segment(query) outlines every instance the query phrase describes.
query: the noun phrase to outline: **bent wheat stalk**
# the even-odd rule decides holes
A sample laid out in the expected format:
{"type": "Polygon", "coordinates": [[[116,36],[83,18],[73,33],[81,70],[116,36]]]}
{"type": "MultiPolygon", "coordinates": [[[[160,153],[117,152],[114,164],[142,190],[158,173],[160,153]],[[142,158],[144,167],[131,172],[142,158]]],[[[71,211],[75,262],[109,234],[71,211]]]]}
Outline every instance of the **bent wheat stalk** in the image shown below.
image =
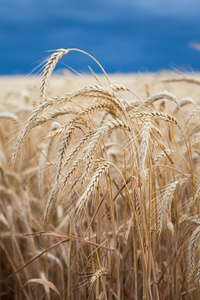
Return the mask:
{"type": "Polygon", "coordinates": [[[47,88],[48,86],[49,80],[54,69],[59,60],[65,55],[69,53],[71,51],[75,51],[80,52],[88,56],[94,60],[98,65],[101,69],[106,77],[109,83],[110,83],[110,81],[105,71],[98,61],[92,56],[86,52],[82,50],[74,48],[68,49],[59,49],[54,53],[53,53],[47,61],[45,65],[45,69],[44,69],[42,81],[40,89],[41,95],[41,103],[46,97],[47,88]]]}

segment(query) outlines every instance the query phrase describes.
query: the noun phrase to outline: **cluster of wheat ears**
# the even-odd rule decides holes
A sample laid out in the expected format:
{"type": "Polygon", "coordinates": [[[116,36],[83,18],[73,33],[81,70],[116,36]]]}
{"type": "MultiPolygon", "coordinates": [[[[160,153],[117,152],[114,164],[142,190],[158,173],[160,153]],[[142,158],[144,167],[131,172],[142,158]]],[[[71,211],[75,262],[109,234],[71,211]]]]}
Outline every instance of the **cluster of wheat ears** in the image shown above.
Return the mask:
{"type": "MultiPolygon", "coordinates": [[[[200,215],[199,195],[200,189],[199,172],[199,160],[200,128],[197,122],[200,108],[192,98],[177,99],[175,95],[167,91],[160,91],[151,95],[147,86],[146,99],[140,99],[124,85],[112,84],[101,65],[90,55],[78,49],[59,49],[49,57],[44,67],[39,100],[25,123],[18,111],[8,112],[0,112],[0,143],[1,148],[0,167],[0,299],[180,299],[199,299],[200,261],[200,215]],[[58,61],[70,51],[79,51],[91,57],[99,65],[108,83],[103,85],[97,80],[97,85],[89,85],[61,96],[49,97],[48,92],[49,80],[58,61]],[[11,138],[15,140],[14,147],[6,147],[12,144],[10,134],[14,129],[20,127],[22,132],[11,138]]],[[[188,84],[200,85],[200,81],[194,77],[179,77],[167,79],[172,82],[183,81],[188,84]]]]}

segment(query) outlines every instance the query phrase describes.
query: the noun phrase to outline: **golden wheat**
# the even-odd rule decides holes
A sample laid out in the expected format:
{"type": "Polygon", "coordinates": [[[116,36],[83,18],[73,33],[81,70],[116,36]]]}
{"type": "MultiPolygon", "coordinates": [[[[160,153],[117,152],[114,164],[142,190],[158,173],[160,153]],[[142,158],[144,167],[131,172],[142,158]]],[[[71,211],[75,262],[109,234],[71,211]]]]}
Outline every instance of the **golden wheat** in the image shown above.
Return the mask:
{"type": "Polygon", "coordinates": [[[161,75],[143,75],[140,79],[132,74],[123,84],[119,83],[124,77],[111,76],[115,84],[111,83],[103,68],[96,60],[84,51],[76,49],[60,49],[51,55],[44,67],[40,92],[26,96],[19,93],[22,100],[22,107],[16,107],[16,93],[12,94],[13,104],[3,103],[0,114],[0,250],[1,262],[0,297],[40,300],[54,298],[53,292],[63,299],[157,299],[199,299],[200,258],[199,251],[199,218],[200,214],[199,195],[199,159],[200,128],[197,121],[199,112],[198,95],[195,89],[177,88],[181,81],[195,84],[199,89],[199,79],[188,75],[186,80],[176,76],[173,84],[166,84],[169,80],[160,82],[161,75]],[[91,85],[84,79],[77,89],[77,77],[51,77],[52,73],[58,61],[70,51],[78,51],[91,57],[103,71],[105,77],[90,77],[91,85]],[[50,90],[54,96],[50,97],[48,90],[50,78],[53,82],[50,90]],[[63,81],[63,94],[56,89],[59,81],[59,88],[63,81]],[[11,156],[17,163],[10,167],[11,156]],[[25,103],[30,106],[25,108],[25,103]]]}

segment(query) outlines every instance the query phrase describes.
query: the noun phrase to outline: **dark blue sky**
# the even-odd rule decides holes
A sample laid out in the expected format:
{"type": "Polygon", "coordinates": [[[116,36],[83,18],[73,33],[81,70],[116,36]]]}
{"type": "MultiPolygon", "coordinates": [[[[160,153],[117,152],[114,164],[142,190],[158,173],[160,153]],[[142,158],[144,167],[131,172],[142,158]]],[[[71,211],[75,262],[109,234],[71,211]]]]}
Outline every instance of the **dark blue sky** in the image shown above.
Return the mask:
{"type": "MultiPolygon", "coordinates": [[[[191,41],[200,43],[200,0],[194,0],[120,0],[0,0],[0,74],[28,74],[38,65],[38,61],[49,55],[46,50],[62,48],[79,48],[88,52],[96,58],[103,66],[107,72],[120,72],[157,71],[164,69],[183,68],[181,69],[200,71],[200,53],[190,46],[191,41]]],[[[58,67],[63,68],[65,64],[77,70],[86,71],[89,64],[97,73],[99,70],[90,59],[79,53],[71,53],[62,60],[58,67]]]]}

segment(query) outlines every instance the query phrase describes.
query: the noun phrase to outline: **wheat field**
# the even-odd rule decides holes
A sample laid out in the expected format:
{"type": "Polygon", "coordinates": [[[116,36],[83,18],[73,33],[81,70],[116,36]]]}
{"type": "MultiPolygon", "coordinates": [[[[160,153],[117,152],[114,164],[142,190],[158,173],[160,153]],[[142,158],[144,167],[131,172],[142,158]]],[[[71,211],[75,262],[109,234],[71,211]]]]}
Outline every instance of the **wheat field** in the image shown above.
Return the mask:
{"type": "Polygon", "coordinates": [[[200,110],[200,75],[195,73],[177,72],[163,72],[155,74],[126,74],[107,75],[101,65],[96,61],[102,71],[102,75],[74,75],[68,71],[61,75],[51,75],[57,63],[69,50],[60,49],[51,55],[44,65],[42,77],[1,77],[0,82],[0,281],[0,299],[152,299],[199,299],[200,261],[200,207],[199,203],[200,195],[199,165],[200,127],[198,123],[200,110]]]}

